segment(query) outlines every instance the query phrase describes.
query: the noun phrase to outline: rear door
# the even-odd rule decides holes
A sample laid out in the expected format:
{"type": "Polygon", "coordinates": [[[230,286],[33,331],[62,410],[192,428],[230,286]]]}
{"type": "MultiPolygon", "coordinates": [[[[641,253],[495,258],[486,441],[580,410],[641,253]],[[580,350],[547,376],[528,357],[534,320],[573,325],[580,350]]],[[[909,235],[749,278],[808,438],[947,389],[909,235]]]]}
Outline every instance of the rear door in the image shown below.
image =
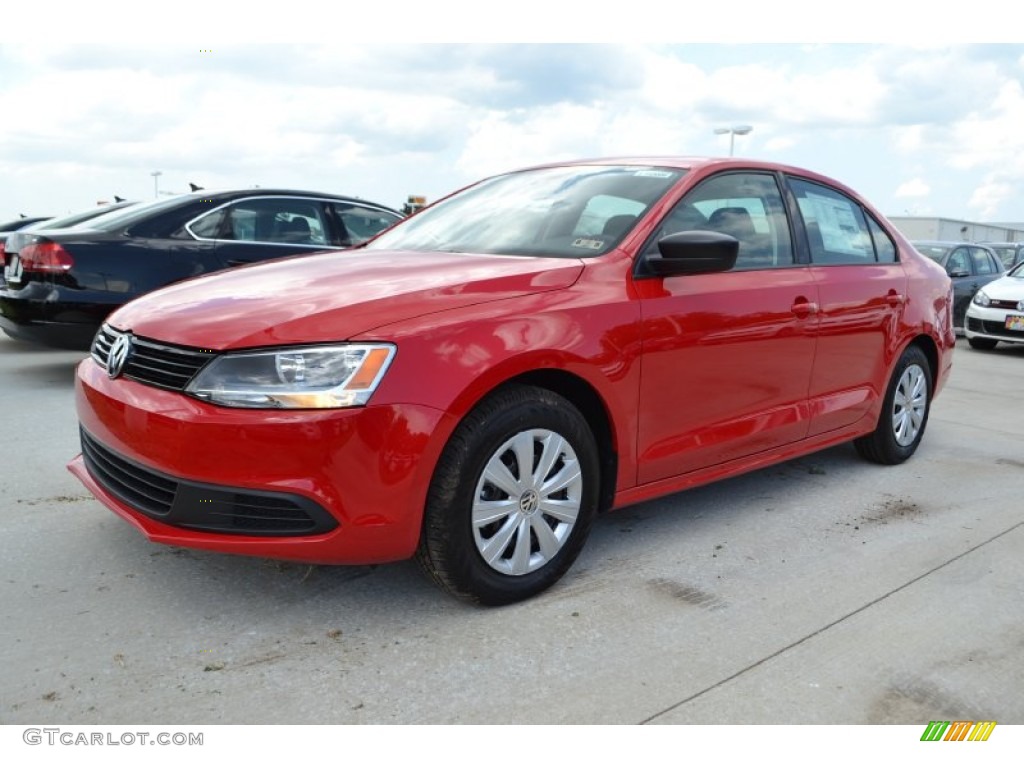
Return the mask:
{"type": "Polygon", "coordinates": [[[818,346],[810,382],[809,400],[812,416],[809,435],[817,435],[850,425],[865,415],[875,400],[885,395],[879,388],[887,382],[887,362],[906,299],[907,277],[898,259],[897,248],[882,226],[854,199],[834,188],[794,177],[787,179],[804,223],[813,277],[817,287],[819,300],[818,346]]]}

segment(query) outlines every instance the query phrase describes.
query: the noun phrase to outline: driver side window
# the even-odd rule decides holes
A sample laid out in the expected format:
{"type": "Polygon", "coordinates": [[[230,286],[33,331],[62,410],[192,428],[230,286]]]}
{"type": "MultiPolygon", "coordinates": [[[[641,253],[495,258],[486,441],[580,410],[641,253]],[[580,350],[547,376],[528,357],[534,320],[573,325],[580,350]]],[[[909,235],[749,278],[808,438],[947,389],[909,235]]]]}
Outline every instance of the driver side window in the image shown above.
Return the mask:
{"type": "Polygon", "coordinates": [[[947,273],[951,275],[958,272],[962,273],[971,274],[971,269],[968,257],[967,249],[963,248],[957,248],[951,255],[947,264],[947,273]]]}
{"type": "Polygon", "coordinates": [[[762,269],[791,266],[794,262],[788,222],[776,179],[772,174],[752,173],[726,173],[708,179],[691,191],[668,213],[644,250],[645,254],[657,254],[659,239],[675,232],[695,230],[717,232],[734,237],[739,243],[739,252],[734,270],[762,269]]]}

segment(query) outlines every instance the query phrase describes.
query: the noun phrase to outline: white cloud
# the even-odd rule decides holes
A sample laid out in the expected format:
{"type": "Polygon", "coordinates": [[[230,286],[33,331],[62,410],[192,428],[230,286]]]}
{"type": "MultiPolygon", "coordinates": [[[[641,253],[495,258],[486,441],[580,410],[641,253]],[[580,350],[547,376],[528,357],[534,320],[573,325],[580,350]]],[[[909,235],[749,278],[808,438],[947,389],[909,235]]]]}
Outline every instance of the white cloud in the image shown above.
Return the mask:
{"type": "Polygon", "coordinates": [[[472,176],[484,176],[526,165],[562,159],[569,159],[596,154],[601,142],[602,113],[598,108],[571,104],[559,104],[540,113],[532,113],[525,110],[502,112],[493,111],[472,123],[469,136],[456,164],[459,169],[472,176]]]}
{"type": "Polygon", "coordinates": [[[1022,190],[1021,185],[1000,180],[997,175],[993,174],[986,177],[980,186],[974,190],[968,202],[968,207],[984,218],[995,218],[1002,204],[1011,199],[1020,199],[1022,190]]]}
{"type": "Polygon", "coordinates": [[[0,217],[25,209],[65,210],[114,191],[131,196],[152,195],[151,170],[162,169],[161,187],[181,188],[187,180],[216,180],[224,185],[283,184],[356,194],[396,205],[409,192],[443,193],[479,177],[537,162],[615,154],[725,154],[729,138],[712,135],[715,126],[753,124],[753,134],[736,138],[736,155],[775,159],[827,173],[872,195],[879,207],[903,208],[899,201],[924,196],[945,215],[964,215],[968,206],[1009,220],[1020,216],[1006,192],[1024,172],[1024,57],[1019,46],[914,47],[803,45],[564,46],[396,45],[226,46],[205,60],[191,48],[154,44],[153,48],[54,46],[5,47],[0,53],[0,101],[14,118],[0,123],[0,170],[19,183],[0,185],[0,217]]]}
{"type": "Polygon", "coordinates": [[[919,178],[915,178],[899,185],[894,194],[896,198],[904,198],[923,197],[928,196],[931,192],[931,188],[926,182],[919,178]]]}

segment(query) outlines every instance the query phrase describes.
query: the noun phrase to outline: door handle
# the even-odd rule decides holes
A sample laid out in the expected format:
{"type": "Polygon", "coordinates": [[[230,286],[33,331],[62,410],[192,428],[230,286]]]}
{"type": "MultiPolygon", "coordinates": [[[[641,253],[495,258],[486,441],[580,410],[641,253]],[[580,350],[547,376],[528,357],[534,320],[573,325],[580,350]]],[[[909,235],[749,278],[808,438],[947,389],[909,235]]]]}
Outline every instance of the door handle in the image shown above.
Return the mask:
{"type": "Polygon", "coordinates": [[[794,302],[791,308],[792,313],[799,318],[803,318],[817,313],[819,309],[817,303],[809,301],[801,297],[794,302]]]}
{"type": "Polygon", "coordinates": [[[891,291],[886,295],[886,300],[889,305],[895,307],[905,304],[907,298],[902,294],[896,293],[895,291],[891,291]]]}

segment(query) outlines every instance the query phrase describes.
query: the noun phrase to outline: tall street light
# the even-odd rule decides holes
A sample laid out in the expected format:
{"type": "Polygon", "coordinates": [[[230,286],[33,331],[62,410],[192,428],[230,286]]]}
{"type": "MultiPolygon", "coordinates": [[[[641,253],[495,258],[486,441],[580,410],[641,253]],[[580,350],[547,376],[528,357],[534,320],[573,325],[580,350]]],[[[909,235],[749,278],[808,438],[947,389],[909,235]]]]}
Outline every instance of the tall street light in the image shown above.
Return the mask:
{"type": "Polygon", "coordinates": [[[717,135],[730,134],[729,156],[732,157],[734,153],[734,141],[736,135],[745,135],[750,133],[754,128],[749,125],[738,125],[726,128],[715,128],[713,132],[717,135]]]}
{"type": "Polygon", "coordinates": [[[157,198],[159,196],[158,185],[158,178],[162,175],[162,171],[155,171],[150,174],[154,179],[154,198],[157,198]]]}

